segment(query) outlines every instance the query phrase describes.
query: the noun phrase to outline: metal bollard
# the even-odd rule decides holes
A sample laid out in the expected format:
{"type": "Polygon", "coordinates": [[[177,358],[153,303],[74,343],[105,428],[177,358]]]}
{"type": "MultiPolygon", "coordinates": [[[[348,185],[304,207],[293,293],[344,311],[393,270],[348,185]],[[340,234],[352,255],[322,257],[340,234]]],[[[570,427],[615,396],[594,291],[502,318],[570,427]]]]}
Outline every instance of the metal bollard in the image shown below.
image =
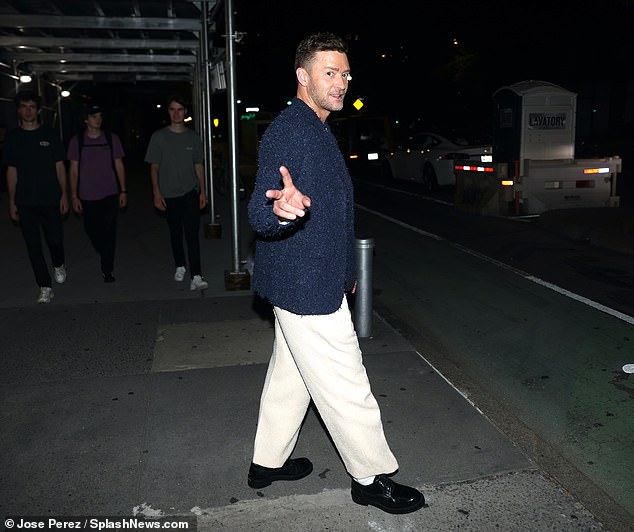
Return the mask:
{"type": "Polygon", "coordinates": [[[356,239],[355,248],[356,255],[357,283],[355,301],[354,322],[357,336],[363,338],[371,336],[372,332],[373,305],[372,298],[373,284],[372,280],[373,276],[373,267],[374,239],[369,238],[365,239],[356,239]]]}

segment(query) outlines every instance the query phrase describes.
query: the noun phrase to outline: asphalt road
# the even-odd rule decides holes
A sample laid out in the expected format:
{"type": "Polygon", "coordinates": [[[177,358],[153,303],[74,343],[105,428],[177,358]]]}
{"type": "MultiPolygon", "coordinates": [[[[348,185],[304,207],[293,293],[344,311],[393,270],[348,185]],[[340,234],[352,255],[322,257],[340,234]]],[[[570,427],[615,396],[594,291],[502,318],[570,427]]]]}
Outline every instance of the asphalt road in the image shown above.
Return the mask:
{"type": "MultiPolygon", "coordinates": [[[[576,242],[544,230],[540,225],[538,217],[519,218],[515,219],[471,214],[453,208],[451,188],[441,189],[432,197],[424,195],[416,184],[408,182],[365,180],[356,179],[355,184],[355,198],[358,203],[371,211],[376,212],[405,225],[458,244],[584,297],[631,316],[634,315],[634,269],[631,256],[590,245],[586,242],[576,242]]],[[[634,186],[631,191],[627,190],[621,197],[626,206],[634,204],[634,186]]]]}
{"type": "Polygon", "coordinates": [[[606,511],[614,502],[634,515],[634,465],[631,460],[634,425],[631,409],[634,387],[621,367],[633,361],[634,272],[633,257],[571,241],[543,230],[534,222],[475,216],[459,212],[442,199],[424,197],[410,187],[355,180],[359,223],[375,241],[375,306],[424,354],[532,457],[593,511],[606,511]],[[377,216],[392,223],[391,227],[373,222],[377,216]]]}

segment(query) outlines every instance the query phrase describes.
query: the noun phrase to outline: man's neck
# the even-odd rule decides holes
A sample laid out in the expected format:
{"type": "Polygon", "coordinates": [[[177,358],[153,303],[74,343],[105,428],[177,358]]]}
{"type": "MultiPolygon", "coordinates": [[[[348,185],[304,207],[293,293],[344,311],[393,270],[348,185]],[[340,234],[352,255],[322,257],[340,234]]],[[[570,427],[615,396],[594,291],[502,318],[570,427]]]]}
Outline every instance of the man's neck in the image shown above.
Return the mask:
{"type": "Polygon", "coordinates": [[[313,110],[319,118],[324,124],[330,113],[331,112],[327,110],[318,105],[310,96],[306,90],[301,86],[298,89],[296,96],[313,110]]]}
{"type": "Polygon", "coordinates": [[[101,136],[102,132],[103,131],[99,128],[95,128],[87,127],[86,132],[87,136],[90,138],[97,138],[101,136]]]}
{"type": "Polygon", "coordinates": [[[35,130],[39,128],[40,127],[40,123],[36,120],[37,121],[22,121],[20,125],[21,128],[25,130],[35,130]]]}
{"type": "Polygon", "coordinates": [[[179,133],[185,131],[186,127],[183,122],[178,122],[180,123],[171,123],[169,127],[172,132],[179,133]]]}

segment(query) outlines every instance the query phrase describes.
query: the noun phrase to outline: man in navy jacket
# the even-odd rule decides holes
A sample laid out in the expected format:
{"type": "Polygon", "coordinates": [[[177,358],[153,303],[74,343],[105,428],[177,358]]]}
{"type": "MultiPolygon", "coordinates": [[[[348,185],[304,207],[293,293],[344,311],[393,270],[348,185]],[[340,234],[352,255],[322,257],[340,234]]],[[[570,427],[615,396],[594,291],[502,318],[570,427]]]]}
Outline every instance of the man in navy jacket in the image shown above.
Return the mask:
{"type": "Polygon", "coordinates": [[[297,47],[295,62],[298,93],[290,105],[267,128],[261,143],[255,188],[249,204],[249,220],[257,236],[253,283],[254,290],[273,305],[275,320],[275,341],[262,394],[252,462],[248,476],[248,485],[259,490],[277,480],[299,480],[312,472],[312,463],[306,458],[290,459],[311,398],[318,410],[352,479],[351,494],[355,503],[375,506],[389,513],[407,513],[420,509],[426,500],[417,489],[395,483],[390,477],[399,468],[385,438],[379,407],[371,391],[345,295],[355,289],[353,188],[344,159],[326,121],[331,111],[341,110],[350,79],[350,71],[345,42],[331,34],[316,34],[305,38],[297,47]]]}

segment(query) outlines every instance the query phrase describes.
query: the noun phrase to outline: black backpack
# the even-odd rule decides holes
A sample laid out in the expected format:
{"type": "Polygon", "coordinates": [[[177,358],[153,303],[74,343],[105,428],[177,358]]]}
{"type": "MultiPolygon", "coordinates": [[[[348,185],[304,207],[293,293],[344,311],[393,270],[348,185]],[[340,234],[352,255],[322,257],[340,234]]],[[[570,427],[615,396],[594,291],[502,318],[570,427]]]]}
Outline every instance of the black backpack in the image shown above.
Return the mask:
{"type": "Polygon", "coordinates": [[[110,149],[111,158],[110,158],[113,170],[115,176],[115,180],[117,180],[117,176],[116,171],[114,164],[113,150],[112,139],[112,133],[107,130],[103,130],[106,140],[106,144],[94,144],[84,145],[84,139],[85,131],[83,131],[77,135],[78,143],[79,156],[78,157],[78,179],[80,175],[80,168],[81,161],[82,151],[84,147],[89,148],[98,147],[102,147],[106,146],[110,149]]]}

